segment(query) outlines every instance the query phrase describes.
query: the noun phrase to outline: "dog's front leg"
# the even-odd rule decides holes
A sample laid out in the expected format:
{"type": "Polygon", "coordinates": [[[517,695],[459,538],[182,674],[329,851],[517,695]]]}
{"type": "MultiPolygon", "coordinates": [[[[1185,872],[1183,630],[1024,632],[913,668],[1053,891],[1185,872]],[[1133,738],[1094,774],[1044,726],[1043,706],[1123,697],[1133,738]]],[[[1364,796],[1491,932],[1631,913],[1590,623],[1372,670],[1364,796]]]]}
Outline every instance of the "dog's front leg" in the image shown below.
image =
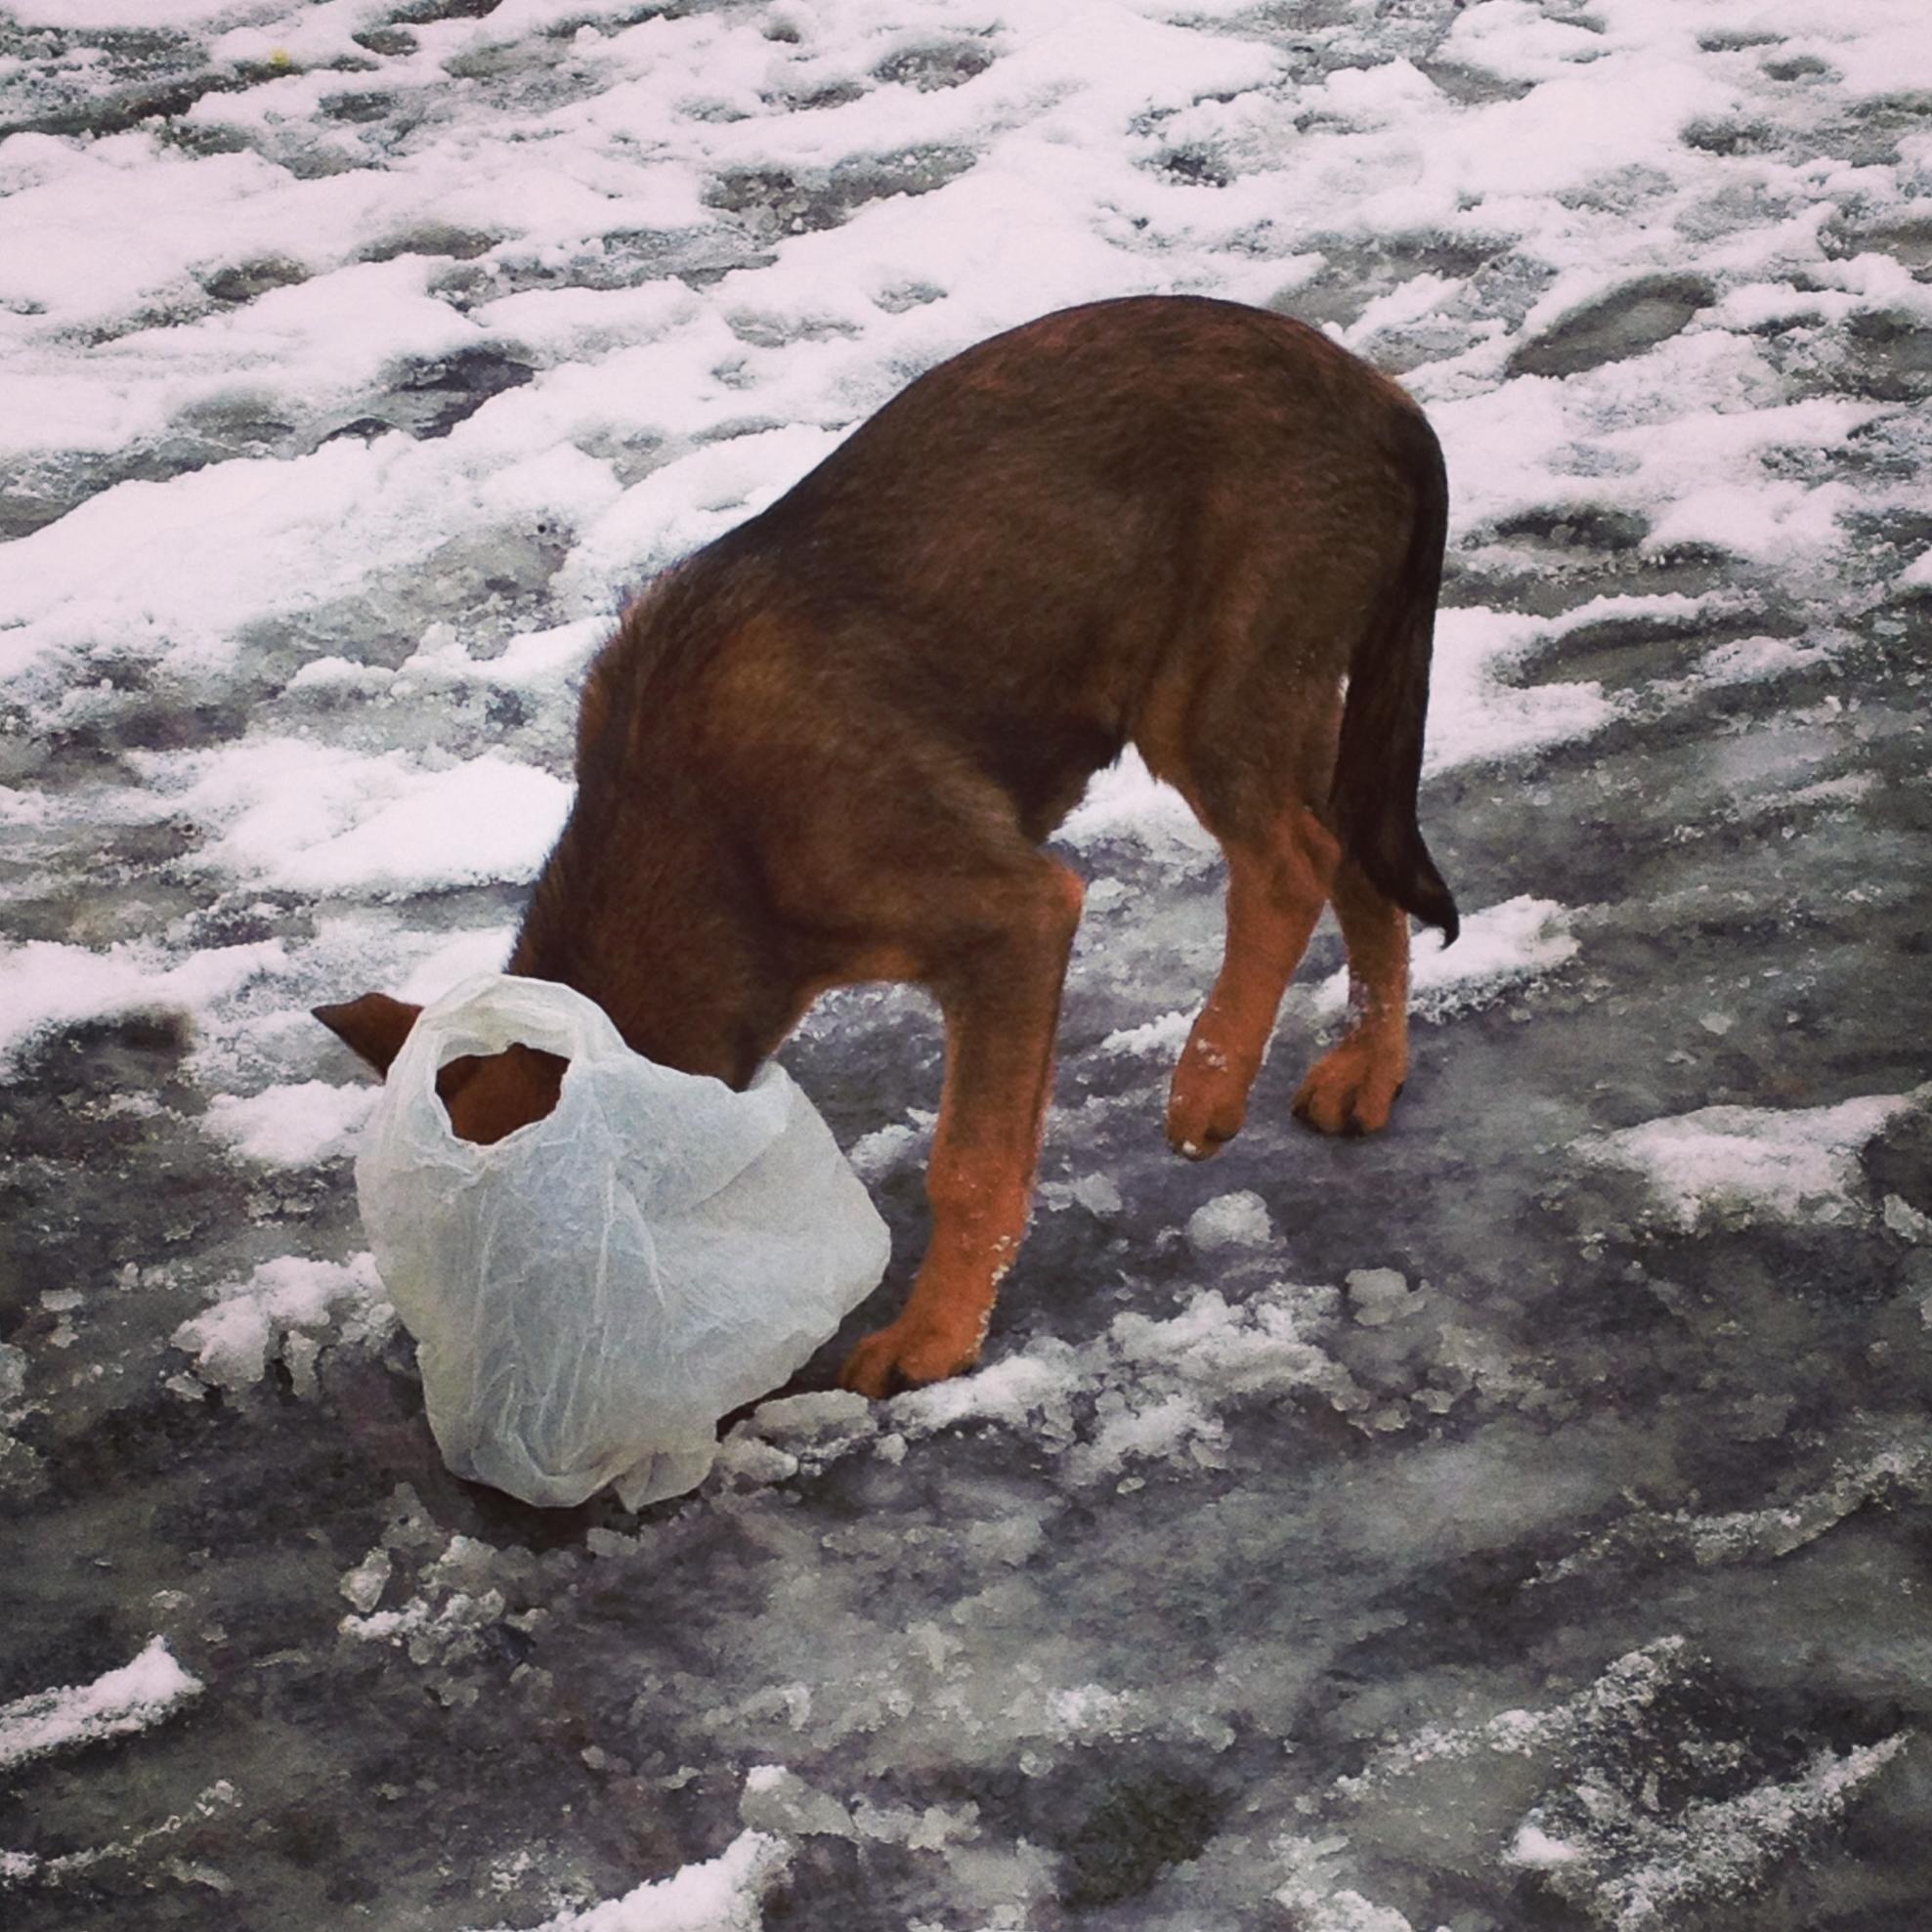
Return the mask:
{"type": "Polygon", "coordinates": [[[1015,1258],[1028,1219],[1044,1121],[1052,1082],[1054,1041],[1062,984],[1084,892],[1080,880],[1064,867],[1036,854],[1022,875],[1006,875],[974,895],[971,936],[961,935],[954,957],[928,976],[947,1021],[947,1059],[941,1110],[926,1181],[933,1222],[928,1248],[906,1308],[895,1321],[862,1341],[843,1366],[843,1386],[875,1397],[959,1373],[976,1362],[1001,1279],[1015,1258]]]}

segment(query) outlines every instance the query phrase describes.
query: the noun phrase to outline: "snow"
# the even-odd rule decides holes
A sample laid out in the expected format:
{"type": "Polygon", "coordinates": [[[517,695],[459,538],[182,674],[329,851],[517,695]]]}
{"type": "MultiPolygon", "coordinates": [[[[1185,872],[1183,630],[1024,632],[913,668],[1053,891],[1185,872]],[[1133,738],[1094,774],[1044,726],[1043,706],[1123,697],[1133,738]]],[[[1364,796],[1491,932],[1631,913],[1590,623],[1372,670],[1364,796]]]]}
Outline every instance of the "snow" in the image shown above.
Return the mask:
{"type": "Polygon", "coordinates": [[[1217,1197],[1203,1204],[1188,1220],[1186,1231],[1191,1245],[1200,1252],[1211,1253],[1221,1250],[1267,1247],[1275,1233],[1264,1200],[1252,1191],[1244,1190],[1217,1197]]]}
{"type": "MultiPolygon", "coordinates": [[[[171,1346],[195,1356],[192,1374],[205,1387],[240,1391],[261,1380],[272,1360],[285,1363],[297,1394],[313,1395],[317,1388],[316,1365],[322,1346],[342,1339],[363,1340],[383,1334],[393,1323],[393,1313],[380,1299],[380,1284],[370,1257],[364,1253],[345,1264],[287,1255],[258,1265],[244,1281],[222,1284],[210,1309],[178,1326],[171,1346]]],[[[173,1384],[184,1395],[197,1393],[185,1376],[173,1384]]]]}
{"type": "MultiPolygon", "coordinates": [[[[1131,1464],[1155,1465],[1185,1476],[1219,1464],[1230,1420],[1260,1399],[1300,1396],[1320,1402],[1370,1430],[1405,1427],[1410,1412],[1399,1400],[1376,1408],[1328,1345],[1335,1337],[1341,1298],[1336,1290],[1282,1282],[1266,1252],[1281,1246],[1257,1196],[1212,1203],[1206,1228],[1232,1227],[1231,1239],[1200,1243],[1226,1273],[1226,1287],[1194,1289],[1178,1313],[1160,1320],[1124,1312],[1102,1334],[1077,1350],[1050,1337],[965,1376],[896,1396],[881,1412],[848,1395],[798,1396],[763,1403],[726,1437],[718,1461],[728,1480],[748,1485],[786,1483],[866,1449],[897,1461],[907,1444],[976,1424],[1033,1438],[1036,1451],[1065,1458],[1071,1480],[1083,1485],[1117,1477],[1131,1464]],[[1079,1439],[1088,1418],[1096,1425],[1091,1440],[1079,1439]]],[[[1377,1285],[1390,1270],[1364,1270],[1365,1305],[1393,1321],[1422,1305],[1421,1295],[1376,1305],[1377,1285]]]]}
{"type": "Polygon", "coordinates": [[[1583,1140],[1576,1150],[1585,1160],[1638,1174],[1664,1220],[1687,1231],[1705,1221],[1763,1220],[1831,1224],[1865,1217],[1858,1154],[1896,1115],[1923,1107],[1930,1095],[1923,1088],[1910,1095],[1868,1096],[1823,1107],[1784,1109],[1716,1105],[1583,1140]]]}
{"type": "Polygon", "coordinates": [[[1932,1486],[1932,1443],[1904,1441],[1847,1459],[1817,1488],[1787,1496],[1760,1509],[1710,1514],[1634,1510],[1547,1571],[1547,1582],[1584,1572],[1609,1556],[1625,1552],[1685,1553],[1699,1567],[1739,1565],[1761,1556],[1783,1556],[1815,1541],[1857,1511],[1897,1496],[1913,1496],[1932,1486]]]}
{"type": "Polygon", "coordinates": [[[138,1013],[199,1012],[286,963],[281,943],[270,941],[201,951],[168,966],[158,948],[140,942],[122,942],[104,951],[48,941],[32,941],[0,947],[0,1067],[54,1030],[83,1020],[138,1013]]]}
{"type": "Polygon", "coordinates": [[[758,1932],[764,1922],[760,1899],[782,1879],[790,1860],[785,1840],[750,1829],[740,1833],[716,1858],[684,1868],[667,1878],[645,1882],[628,1893],[580,1911],[566,1911],[546,1920],[537,1932],[758,1932]]]}
{"type": "Polygon", "coordinates": [[[1588,1851],[1547,1836],[1533,1813],[1519,1830],[1517,1858],[1550,1870],[1560,1891],[1589,1902],[1601,1921],[1620,1932],[1682,1924],[1688,1912],[1717,1901],[1736,1898],[1798,1837],[1838,1814],[1907,1745],[1908,1735],[1902,1732],[1841,1754],[1825,1749],[1815,1754],[1796,1778],[1758,1785],[1739,1796],[1693,1805],[1682,1819],[1664,1824],[1627,1810],[1610,1792],[1580,1784],[1576,1796],[1590,1816],[1595,1843],[1588,1851]]]}
{"type": "Polygon", "coordinates": [[[326,749],[304,740],[264,738],[226,753],[143,759],[151,787],[170,799],[173,811],[221,834],[200,853],[200,863],[227,875],[288,890],[385,897],[496,880],[529,880],[540,867],[568,813],[571,788],[547,773],[488,753],[445,770],[424,772],[397,754],[371,756],[326,749]]]}
{"type": "Polygon", "coordinates": [[[1464,764],[1496,762],[1594,734],[1618,714],[1618,701],[1591,680],[1522,687],[1507,681],[1508,674],[1547,633],[1547,626],[1534,620],[1477,606],[1444,609],[1438,622],[1432,680],[1431,727],[1425,766],[1432,773],[1445,772],[1464,764]]]}
{"type": "Polygon", "coordinates": [[[1428,1299],[1423,1289],[1411,1292],[1401,1271],[1393,1268],[1352,1269],[1345,1284],[1352,1318],[1361,1325],[1378,1328],[1400,1320],[1418,1310],[1428,1299]]]}
{"type": "Polygon", "coordinates": [[[163,1639],[155,1636],[131,1661],[84,1685],[50,1689],[0,1705],[0,1768],[7,1769],[60,1750],[140,1732],[161,1722],[204,1690],[201,1681],[182,1667],[163,1639]]]}
{"type": "Polygon", "coordinates": [[[356,1134],[375,1101],[376,1090],[370,1086],[339,1087],[320,1080],[278,1086],[251,1096],[216,1095],[202,1119],[203,1128],[245,1159],[279,1167],[301,1168],[353,1152],[356,1134]]]}
{"type": "MultiPolygon", "coordinates": [[[[1417,1017],[1440,1022],[1553,972],[1576,959],[1581,946],[1571,927],[1575,913],[1556,902],[1524,895],[1466,915],[1453,948],[1421,943],[1413,951],[1410,972],[1412,1010],[1417,1017]]],[[[1347,1006],[1348,976],[1345,968],[1321,982],[1312,995],[1317,1012],[1338,1012],[1347,1006]]]]}

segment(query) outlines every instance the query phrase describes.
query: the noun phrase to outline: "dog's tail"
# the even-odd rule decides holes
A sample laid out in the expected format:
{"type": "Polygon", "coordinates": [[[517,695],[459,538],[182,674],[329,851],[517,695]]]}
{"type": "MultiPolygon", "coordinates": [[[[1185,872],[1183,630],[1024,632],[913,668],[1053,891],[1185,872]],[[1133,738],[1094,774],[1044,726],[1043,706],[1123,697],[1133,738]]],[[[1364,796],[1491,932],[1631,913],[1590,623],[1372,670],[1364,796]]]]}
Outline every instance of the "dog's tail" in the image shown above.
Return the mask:
{"type": "Polygon", "coordinates": [[[1405,408],[1394,419],[1398,454],[1414,493],[1414,522],[1402,566],[1374,608],[1352,650],[1330,805],[1344,850],[1381,893],[1453,941],[1460,927],[1456,907],[1422,839],[1416,814],[1434,627],[1447,526],[1447,481],[1438,441],[1420,411],[1405,408]]]}

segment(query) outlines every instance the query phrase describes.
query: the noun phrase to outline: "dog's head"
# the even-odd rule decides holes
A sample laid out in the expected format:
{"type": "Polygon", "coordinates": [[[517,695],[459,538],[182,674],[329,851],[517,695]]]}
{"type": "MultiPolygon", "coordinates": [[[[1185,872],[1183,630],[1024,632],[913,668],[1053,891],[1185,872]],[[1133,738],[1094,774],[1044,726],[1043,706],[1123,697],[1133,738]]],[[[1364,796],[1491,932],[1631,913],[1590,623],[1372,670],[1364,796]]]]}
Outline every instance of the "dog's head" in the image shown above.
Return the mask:
{"type": "MultiPolygon", "coordinates": [[[[519,1128],[547,1115],[556,1106],[566,1059],[520,1044],[496,1054],[458,1056],[440,1069],[436,1089],[457,1137],[481,1144],[493,1144],[519,1128]]],[[[422,1008],[374,992],[351,1001],[313,1009],[314,1016],[338,1036],[379,1075],[386,1076],[422,1008]]]]}

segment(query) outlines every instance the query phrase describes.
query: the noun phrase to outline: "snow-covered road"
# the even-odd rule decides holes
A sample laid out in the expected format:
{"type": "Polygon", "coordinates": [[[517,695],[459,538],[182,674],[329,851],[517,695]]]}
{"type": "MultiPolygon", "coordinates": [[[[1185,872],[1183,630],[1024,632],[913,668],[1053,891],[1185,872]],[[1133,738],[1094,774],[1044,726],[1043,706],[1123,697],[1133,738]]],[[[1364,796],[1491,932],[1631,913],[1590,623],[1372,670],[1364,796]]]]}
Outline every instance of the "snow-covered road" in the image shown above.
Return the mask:
{"type": "Polygon", "coordinates": [[[937,1932],[1514,1932],[1525,1927],[1872,1932],[1932,1919],[1932,1077],[1925,649],[1932,619],[1932,50],[1921,0],[0,0],[0,1915],[10,1924],[937,1932]],[[1167,1074],[1220,953],[1219,859],[1182,806],[1131,764],[1101,777],[1059,839],[1089,883],[1035,1224],[975,1376],[875,1406],[830,1391],[841,1348],[902,1293],[919,1249],[940,1035],[920,999],[877,989],[828,999],[784,1055],[872,1186],[896,1244],[880,1302],[734,1433],[695,1497],[539,1514],[448,1478],[357,1223],[348,1161],[370,1093],[306,1009],[375,986],[417,999],[495,965],[567,803],[575,680],[629,588],[773,497],[917,371],[992,331],[1069,302],[1155,289],[1213,293],[1301,314],[1403,378],[1439,427],[1455,502],[1422,816],[1467,923],[1453,951],[1418,948],[1416,1067],[1389,1136],[1345,1145],[1297,1131],[1287,1099],[1342,1005],[1330,933],[1291,994],[1244,1136],[1207,1169],[1175,1162],[1159,1131],[1167,1074]]]}

